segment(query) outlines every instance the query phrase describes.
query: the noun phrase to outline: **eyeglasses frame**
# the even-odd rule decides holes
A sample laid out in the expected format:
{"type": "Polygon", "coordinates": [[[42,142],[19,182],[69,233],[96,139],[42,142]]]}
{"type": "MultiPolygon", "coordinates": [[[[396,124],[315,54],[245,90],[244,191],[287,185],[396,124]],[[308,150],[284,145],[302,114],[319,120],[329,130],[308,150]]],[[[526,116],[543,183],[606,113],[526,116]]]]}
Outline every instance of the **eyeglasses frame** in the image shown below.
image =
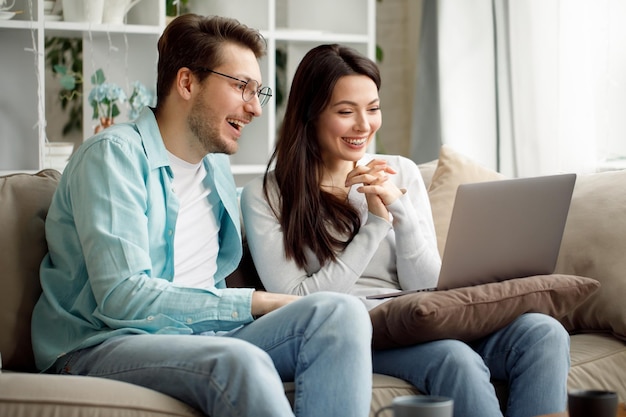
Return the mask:
{"type": "Polygon", "coordinates": [[[196,70],[213,73],[230,79],[238,81],[242,83],[246,86],[242,91],[242,98],[245,102],[249,102],[253,96],[248,99],[246,99],[244,95],[247,87],[250,81],[255,81],[259,87],[256,91],[256,95],[259,100],[260,106],[264,107],[273,95],[272,96],[273,90],[268,86],[261,87],[257,80],[251,80],[247,81],[222,73],[211,69],[202,67],[198,67],[196,70]]]}

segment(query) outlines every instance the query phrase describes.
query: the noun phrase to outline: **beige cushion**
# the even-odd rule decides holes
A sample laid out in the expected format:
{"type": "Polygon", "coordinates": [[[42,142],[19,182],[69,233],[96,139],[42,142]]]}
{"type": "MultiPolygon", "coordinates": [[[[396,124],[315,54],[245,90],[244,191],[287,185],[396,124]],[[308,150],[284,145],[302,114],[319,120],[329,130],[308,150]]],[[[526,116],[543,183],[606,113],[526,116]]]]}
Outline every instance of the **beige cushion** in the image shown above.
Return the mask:
{"type": "Polygon", "coordinates": [[[17,373],[2,373],[0,377],[0,416],[64,416],[141,417],[199,417],[203,415],[189,406],[173,398],[153,390],[123,382],[100,378],[84,376],[17,373]]]}
{"type": "Polygon", "coordinates": [[[32,311],[41,291],[39,280],[39,269],[41,261],[47,250],[44,231],[44,223],[50,203],[60,175],[56,170],[46,170],[36,174],[18,174],[0,177],[0,253],[0,339],[0,349],[4,368],[16,370],[35,370],[30,333],[32,311]]]}
{"type": "Polygon", "coordinates": [[[608,331],[626,341],[626,171],[619,171],[580,175],[576,183],[557,264],[556,271],[560,273],[581,275],[597,279],[601,284],[600,290],[563,319],[565,326],[572,331],[581,330],[608,331]]]}
{"type": "Polygon", "coordinates": [[[418,166],[426,188],[428,188],[432,182],[433,176],[438,164],[438,160],[434,160],[432,161],[420,164],[418,166]]]}
{"type": "Polygon", "coordinates": [[[390,405],[395,397],[407,395],[419,395],[420,393],[414,386],[403,380],[389,376],[380,374],[374,374],[372,384],[372,396],[369,417],[388,417],[391,415],[389,412],[377,414],[375,413],[383,407],[390,405]]]}
{"type": "Polygon", "coordinates": [[[421,292],[394,298],[371,310],[370,315],[374,329],[373,344],[374,349],[388,349],[441,339],[456,339],[468,342],[474,341],[506,326],[522,313],[535,312],[547,314],[557,318],[561,317],[583,301],[598,288],[599,283],[594,279],[567,275],[543,275],[435,292],[421,292]]]}
{"type": "Polygon", "coordinates": [[[482,166],[471,159],[457,152],[448,145],[442,145],[437,166],[432,178],[428,191],[432,209],[439,251],[442,255],[444,249],[454,202],[458,185],[465,183],[480,182],[506,178],[501,174],[482,166]]]}
{"type": "Polygon", "coordinates": [[[626,344],[606,333],[597,333],[595,334],[577,334],[571,336],[571,346],[570,350],[571,364],[568,380],[568,389],[600,389],[616,391],[622,403],[626,400],[626,379],[623,374],[626,369],[626,344]]]}

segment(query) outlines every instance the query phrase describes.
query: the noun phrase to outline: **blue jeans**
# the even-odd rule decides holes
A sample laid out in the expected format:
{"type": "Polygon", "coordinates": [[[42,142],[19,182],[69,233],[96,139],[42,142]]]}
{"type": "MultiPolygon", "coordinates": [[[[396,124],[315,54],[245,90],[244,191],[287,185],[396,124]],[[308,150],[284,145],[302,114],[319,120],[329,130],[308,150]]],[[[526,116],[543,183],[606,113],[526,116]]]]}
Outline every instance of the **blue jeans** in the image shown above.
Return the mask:
{"type": "Polygon", "coordinates": [[[410,382],[424,393],[451,397],[454,401],[454,415],[464,417],[503,417],[494,388],[490,382],[491,378],[508,381],[509,393],[506,415],[512,417],[527,417],[565,411],[567,401],[567,378],[569,370],[569,335],[557,320],[542,314],[529,313],[521,316],[508,326],[470,345],[454,340],[441,340],[403,348],[374,352],[373,372],[395,376],[410,382]]]}
{"type": "Polygon", "coordinates": [[[150,388],[178,399],[211,416],[251,416],[260,417],[303,416],[347,416],[362,417],[368,415],[371,401],[371,322],[363,304],[353,296],[330,293],[318,293],[300,299],[224,336],[178,335],[133,335],[114,337],[96,346],[74,352],[56,362],[57,372],[110,378],[150,388]],[[282,381],[294,381],[296,390],[293,411],[284,393],[282,381]]]}

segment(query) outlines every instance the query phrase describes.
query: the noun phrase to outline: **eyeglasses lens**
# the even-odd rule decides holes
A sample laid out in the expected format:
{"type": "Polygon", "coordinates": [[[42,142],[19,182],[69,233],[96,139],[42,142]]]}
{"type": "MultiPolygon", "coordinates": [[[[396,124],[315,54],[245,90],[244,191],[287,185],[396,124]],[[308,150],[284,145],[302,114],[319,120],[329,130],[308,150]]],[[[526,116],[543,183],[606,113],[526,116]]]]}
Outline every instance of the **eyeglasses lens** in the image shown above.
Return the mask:
{"type": "Polygon", "coordinates": [[[268,87],[264,87],[259,89],[259,85],[257,81],[253,80],[249,80],[246,85],[243,91],[243,97],[244,101],[249,101],[256,95],[258,96],[259,100],[261,106],[264,106],[269,100],[272,95],[272,90],[268,87]]]}
{"type": "Polygon", "coordinates": [[[267,103],[272,96],[272,91],[270,87],[262,87],[258,94],[259,96],[260,105],[263,106],[267,103]]]}

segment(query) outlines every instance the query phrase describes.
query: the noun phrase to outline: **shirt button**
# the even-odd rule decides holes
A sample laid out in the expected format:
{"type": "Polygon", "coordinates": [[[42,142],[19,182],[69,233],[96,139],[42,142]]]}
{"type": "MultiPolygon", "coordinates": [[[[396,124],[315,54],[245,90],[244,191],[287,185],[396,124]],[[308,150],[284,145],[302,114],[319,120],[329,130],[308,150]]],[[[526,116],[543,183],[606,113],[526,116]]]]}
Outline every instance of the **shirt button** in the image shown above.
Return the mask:
{"type": "Polygon", "coordinates": [[[231,317],[236,319],[237,317],[238,319],[238,314],[235,310],[235,312],[232,312],[231,317]]]}
{"type": "Polygon", "coordinates": [[[190,318],[187,318],[186,321],[187,324],[190,324],[194,321],[190,318]]]}
{"type": "Polygon", "coordinates": [[[172,229],[169,229],[168,231],[168,235],[171,236],[173,233],[172,229]]]}
{"type": "Polygon", "coordinates": [[[151,315],[147,317],[148,322],[149,321],[153,321],[154,320],[154,316],[151,315]]]}

